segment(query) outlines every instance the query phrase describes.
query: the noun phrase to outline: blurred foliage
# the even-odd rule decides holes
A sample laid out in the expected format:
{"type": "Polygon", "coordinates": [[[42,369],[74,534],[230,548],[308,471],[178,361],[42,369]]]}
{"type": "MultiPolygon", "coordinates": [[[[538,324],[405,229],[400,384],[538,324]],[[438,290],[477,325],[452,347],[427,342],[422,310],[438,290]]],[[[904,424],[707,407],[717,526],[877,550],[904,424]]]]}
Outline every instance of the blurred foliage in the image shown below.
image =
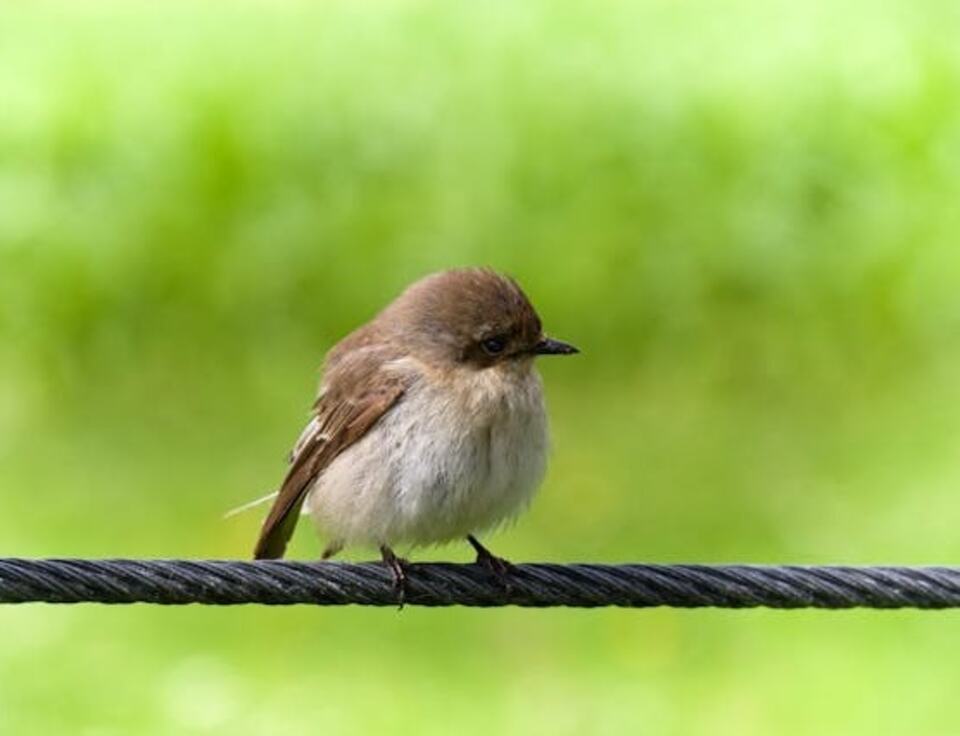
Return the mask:
{"type": "MultiPolygon", "coordinates": [[[[323,351],[418,276],[453,265],[486,264],[513,274],[527,287],[551,332],[584,348],[579,359],[545,364],[556,448],[547,485],[531,512],[490,544],[512,559],[956,563],[960,352],[960,9],[948,2],[571,2],[333,1],[308,3],[7,3],[0,13],[0,555],[245,557],[257,532],[259,513],[224,521],[221,512],[273,487],[311,400],[323,351]]],[[[695,734],[948,734],[958,729],[951,707],[960,653],[951,618],[932,614],[555,611],[179,610],[25,607],[0,611],[0,730],[4,733],[154,734],[417,733],[695,734]]],[[[304,527],[292,553],[312,558],[319,544],[304,527]]],[[[414,556],[468,559],[467,550],[453,547],[414,556]]]]}

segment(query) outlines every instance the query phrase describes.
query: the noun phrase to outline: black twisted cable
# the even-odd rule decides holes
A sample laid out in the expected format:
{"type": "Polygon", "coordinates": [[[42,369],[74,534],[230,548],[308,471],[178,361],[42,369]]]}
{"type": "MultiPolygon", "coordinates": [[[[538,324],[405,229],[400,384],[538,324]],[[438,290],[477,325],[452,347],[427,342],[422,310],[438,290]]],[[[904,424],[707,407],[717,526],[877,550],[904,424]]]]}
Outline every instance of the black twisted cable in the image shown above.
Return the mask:
{"type": "MultiPolygon", "coordinates": [[[[405,603],[428,606],[467,606],[670,607],[873,608],[910,608],[931,609],[960,607],[960,567],[899,567],[704,565],[673,565],[521,564],[511,573],[507,587],[484,568],[473,564],[423,563],[409,565],[405,603]]],[[[314,563],[269,561],[24,559],[0,558],[0,603],[130,603],[231,605],[253,603],[273,605],[303,604],[396,606],[397,600],[390,573],[379,563],[314,563]]]]}

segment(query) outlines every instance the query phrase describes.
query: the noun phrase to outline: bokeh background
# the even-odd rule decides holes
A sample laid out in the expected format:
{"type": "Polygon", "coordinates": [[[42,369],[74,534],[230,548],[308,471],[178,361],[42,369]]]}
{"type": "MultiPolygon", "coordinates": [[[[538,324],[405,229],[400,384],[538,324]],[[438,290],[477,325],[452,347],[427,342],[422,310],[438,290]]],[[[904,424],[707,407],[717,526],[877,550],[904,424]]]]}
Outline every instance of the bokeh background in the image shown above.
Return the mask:
{"type": "MultiPolygon", "coordinates": [[[[483,263],[513,274],[526,286],[553,334],[582,346],[578,359],[542,363],[553,417],[555,453],[542,496],[519,524],[488,541],[513,560],[958,563],[960,508],[960,11],[953,2],[590,1],[450,2],[192,3],[4,3],[0,10],[0,554],[14,556],[246,557],[262,512],[224,520],[222,513],[272,488],[309,408],[324,351],[419,275],[448,266],[483,263]]],[[[944,734],[955,734],[960,622],[955,613],[851,612],[345,610],[23,606],[0,609],[0,732],[22,735],[389,733],[434,734],[944,734]]],[[[321,545],[305,525],[291,556],[313,559],[321,545]]],[[[417,553],[417,559],[470,559],[466,545],[417,553]]]]}

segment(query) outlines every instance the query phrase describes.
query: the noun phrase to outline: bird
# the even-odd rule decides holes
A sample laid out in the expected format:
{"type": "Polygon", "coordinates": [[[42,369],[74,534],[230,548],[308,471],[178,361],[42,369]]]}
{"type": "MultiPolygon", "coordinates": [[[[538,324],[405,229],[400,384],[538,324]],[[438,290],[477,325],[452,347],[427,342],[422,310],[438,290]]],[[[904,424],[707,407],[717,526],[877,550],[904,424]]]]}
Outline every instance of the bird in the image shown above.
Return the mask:
{"type": "Polygon", "coordinates": [[[541,378],[534,365],[536,357],[579,353],[573,345],[545,336],[539,315],[516,280],[489,268],[469,267],[432,273],[413,283],[371,320],[335,344],[326,355],[319,392],[308,422],[290,454],[288,471],[263,522],[254,550],[254,559],[282,558],[299,516],[307,512],[327,542],[321,558],[329,559],[349,545],[376,548],[390,571],[402,605],[408,561],[395,553],[396,546],[427,547],[464,539],[474,548],[477,563],[502,579],[510,574],[512,564],[490,552],[477,538],[521,514],[544,479],[549,446],[547,417],[541,378]]]}

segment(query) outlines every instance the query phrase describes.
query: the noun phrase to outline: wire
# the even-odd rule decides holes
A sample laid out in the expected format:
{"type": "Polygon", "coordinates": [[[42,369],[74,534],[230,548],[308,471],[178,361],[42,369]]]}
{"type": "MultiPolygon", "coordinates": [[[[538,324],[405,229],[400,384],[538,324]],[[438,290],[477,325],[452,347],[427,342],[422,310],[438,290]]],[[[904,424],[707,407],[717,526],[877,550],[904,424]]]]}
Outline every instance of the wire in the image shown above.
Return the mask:
{"type": "MultiPolygon", "coordinates": [[[[520,564],[503,580],[476,564],[418,563],[407,566],[405,604],[429,606],[632,607],[807,608],[908,608],[931,609],[960,607],[960,567],[898,567],[706,565],[674,565],[520,564]]],[[[234,605],[239,604],[288,605],[292,604],[396,606],[399,598],[389,571],[379,563],[310,563],[285,561],[24,559],[0,557],[0,603],[126,603],[234,605]]]]}

